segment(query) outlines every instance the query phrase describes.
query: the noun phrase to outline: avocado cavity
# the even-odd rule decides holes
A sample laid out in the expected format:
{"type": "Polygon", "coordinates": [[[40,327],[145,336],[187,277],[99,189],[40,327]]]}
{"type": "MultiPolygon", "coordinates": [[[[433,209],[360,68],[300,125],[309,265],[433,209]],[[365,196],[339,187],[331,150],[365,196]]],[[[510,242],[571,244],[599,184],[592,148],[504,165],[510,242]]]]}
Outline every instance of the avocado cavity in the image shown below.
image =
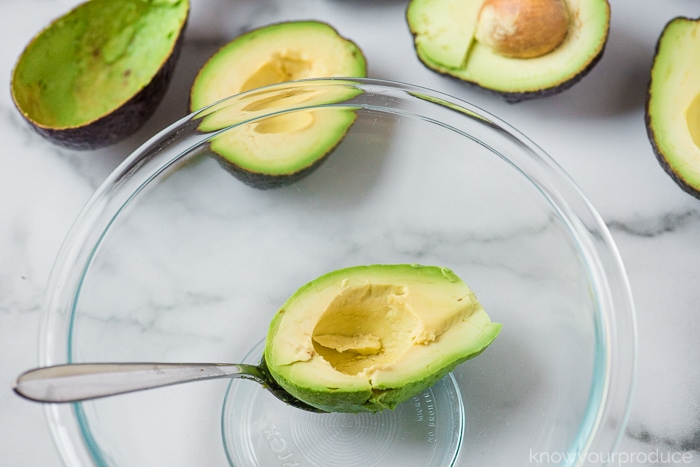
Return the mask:
{"type": "Polygon", "coordinates": [[[349,375],[355,375],[360,373],[369,374],[379,365],[386,364],[394,360],[410,346],[419,321],[402,299],[408,293],[405,287],[394,285],[363,286],[345,288],[342,295],[334,298],[328,306],[316,325],[312,335],[315,351],[326,360],[336,370],[349,375]]]}
{"type": "Polygon", "coordinates": [[[55,21],[32,40],[23,52],[12,75],[12,95],[16,106],[23,116],[36,130],[56,143],[78,149],[99,147],[114,143],[135,132],[153,112],[167,89],[181,44],[181,38],[189,13],[188,0],[157,1],[139,0],[89,0],[55,21]]]}
{"type": "Polygon", "coordinates": [[[451,270],[430,266],[406,265],[372,265],[347,268],[326,274],[300,288],[280,309],[271,322],[268,332],[264,358],[270,373],[283,388],[302,401],[328,412],[358,412],[391,409],[435,383],[460,363],[481,353],[498,335],[501,325],[491,321],[470,289],[451,270]]]}
{"type": "Polygon", "coordinates": [[[286,55],[280,52],[277,52],[247,79],[241,86],[241,92],[272,84],[274,84],[313,77],[323,76],[323,72],[315,71],[311,60],[305,60],[297,54],[286,55]]]}
{"type": "Polygon", "coordinates": [[[700,94],[697,94],[688,107],[685,114],[686,116],[686,123],[691,137],[697,147],[700,148],[700,94]]]}

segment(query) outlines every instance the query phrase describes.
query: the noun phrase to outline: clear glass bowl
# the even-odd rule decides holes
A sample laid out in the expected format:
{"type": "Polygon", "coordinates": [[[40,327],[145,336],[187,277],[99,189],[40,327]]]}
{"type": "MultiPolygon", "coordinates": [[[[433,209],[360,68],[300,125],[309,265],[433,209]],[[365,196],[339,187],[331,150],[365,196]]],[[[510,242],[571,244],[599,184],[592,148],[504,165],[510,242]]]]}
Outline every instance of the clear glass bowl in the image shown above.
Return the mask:
{"type": "Polygon", "coordinates": [[[286,298],[301,285],[325,272],[347,266],[378,263],[420,263],[450,267],[471,286],[494,321],[503,323],[502,333],[484,354],[461,365],[435,387],[395,411],[373,416],[333,414],[309,417],[266,399],[255,382],[218,380],[181,385],[76,404],[47,406],[48,420],[62,456],[68,465],[152,466],[231,465],[440,465],[520,466],[537,464],[600,465],[624,431],[633,385],[635,361],[634,309],[624,269],[607,228],[583,194],[550,157],[515,129],[477,107],[436,92],[404,84],[372,80],[315,80],[277,85],[235,96],[182,120],[155,136],[127,159],[98,190],[75,223],[57,259],[46,298],[42,334],[41,364],[93,361],[256,362],[269,320],[286,298]],[[261,191],[244,183],[223,167],[211,144],[237,131],[261,128],[272,114],[293,120],[315,112],[355,112],[356,120],[326,160],[306,177],[284,187],[261,191]]]}

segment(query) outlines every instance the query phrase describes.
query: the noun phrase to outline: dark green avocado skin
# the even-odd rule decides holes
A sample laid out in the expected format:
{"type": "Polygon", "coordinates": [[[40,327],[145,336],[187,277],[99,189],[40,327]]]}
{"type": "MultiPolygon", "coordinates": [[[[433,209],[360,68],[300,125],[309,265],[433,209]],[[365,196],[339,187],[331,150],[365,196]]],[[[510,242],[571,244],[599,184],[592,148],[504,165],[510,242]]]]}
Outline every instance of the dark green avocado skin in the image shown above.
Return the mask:
{"type": "Polygon", "coordinates": [[[465,84],[484,90],[492,94],[500,97],[510,104],[514,104],[529,100],[531,100],[553,96],[571,88],[586,76],[598,63],[602,59],[605,48],[604,45],[600,51],[586,67],[570,79],[554,87],[528,92],[503,92],[483,87],[476,83],[470,81],[466,81],[444,72],[432,68],[421,60],[419,60],[425,67],[432,71],[456,81],[465,84]]]}
{"type": "Polygon", "coordinates": [[[512,104],[534,99],[549,97],[558,94],[571,88],[585,77],[598,63],[602,59],[605,48],[605,45],[592,61],[581,71],[570,79],[554,87],[531,92],[517,93],[499,93],[507,102],[512,104]]]}
{"type": "MultiPolygon", "coordinates": [[[[651,125],[651,116],[649,109],[651,95],[647,90],[645,104],[645,125],[647,133],[652,149],[657,160],[663,169],[682,190],[695,198],[700,199],[700,191],[687,183],[671,166],[668,162],[665,156],[657,144],[651,125]]],[[[660,40],[656,44],[654,55],[654,61],[659,53],[660,40]]],[[[700,20],[700,18],[679,17],[683,19],[694,21],[700,20]]],[[[650,80],[646,87],[648,91],[650,88],[650,80]]],[[[680,18],[673,18],[672,21],[680,18]]]]}
{"type": "Polygon", "coordinates": [[[272,175],[248,171],[232,163],[215,153],[213,153],[216,158],[222,167],[228,171],[238,179],[249,186],[257,189],[264,190],[278,188],[293,184],[306,177],[318,168],[332,153],[334,148],[333,148],[324,155],[316,160],[310,165],[294,173],[282,175],[272,175]]]}
{"type": "Polygon", "coordinates": [[[90,150],[108,146],[116,143],[132,135],[141,128],[154,113],[164,96],[170,84],[184,41],[184,31],[187,21],[185,21],[178,39],[173,47],[172,53],[150,83],[119,108],[104,116],[88,124],[76,128],[54,129],[39,125],[27,119],[32,129],[55,144],[67,148],[77,150],[90,150]]]}
{"type": "Polygon", "coordinates": [[[699,191],[685,182],[685,180],[676,173],[667,161],[664,155],[656,143],[654,135],[650,125],[650,117],[647,111],[645,118],[645,124],[652,149],[659,163],[664,170],[682,190],[694,197],[700,200],[700,191],[699,191]]]}

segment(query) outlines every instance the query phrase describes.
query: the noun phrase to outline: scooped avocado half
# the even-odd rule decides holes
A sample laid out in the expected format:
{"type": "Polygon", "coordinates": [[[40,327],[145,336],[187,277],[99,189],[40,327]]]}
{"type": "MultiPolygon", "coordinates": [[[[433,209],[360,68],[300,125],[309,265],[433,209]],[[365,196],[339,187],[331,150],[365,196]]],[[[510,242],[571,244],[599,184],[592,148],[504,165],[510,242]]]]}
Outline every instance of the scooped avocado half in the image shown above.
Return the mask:
{"type": "Polygon", "coordinates": [[[655,153],[661,165],[683,190],[700,199],[700,60],[697,55],[700,48],[700,18],[694,19],[680,17],[672,20],[666,25],[658,41],[652,68],[646,106],[646,122],[648,134],[655,153]]]}
{"type": "Polygon", "coordinates": [[[153,113],[167,90],[182,44],[182,37],[189,14],[189,2],[185,0],[92,0],[80,5],[52,23],[32,40],[20,56],[12,75],[11,91],[15,106],[36,131],[56,144],[76,149],[91,149],[116,143],[137,131],[153,113]]]}
{"type": "MultiPolygon", "coordinates": [[[[366,60],[358,46],[342,36],[328,24],[316,21],[299,21],[274,24],[250,31],[238,37],[217,51],[200,70],[192,86],[190,97],[190,110],[195,111],[227,97],[269,85],[312,78],[366,77],[366,60]]],[[[356,118],[353,109],[331,107],[284,113],[232,128],[212,142],[212,148],[230,171],[245,182],[257,188],[270,188],[291,183],[306,175],[316,168],[342,139],[356,118]]],[[[360,91],[346,90],[340,93],[329,93],[297,92],[292,92],[300,107],[342,102],[355,96],[360,91]]],[[[265,95],[262,102],[250,104],[252,110],[259,111],[264,107],[272,114],[279,103],[265,95]]],[[[206,126],[207,130],[217,129],[209,121],[206,126]]],[[[282,96],[286,106],[291,96],[282,96]]],[[[225,128],[225,121],[219,120],[220,128],[225,128]]],[[[232,116],[233,121],[242,119],[240,115],[232,116]]]]}
{"type": "Polygon", "coordinates": [[[451,270],[439,267],[401,264],[360,266],[335,271],[322,276],[300,288],[279,310],[273,319],[268,330],[264,359],[271,374],[282,387],[300,400],[327,412],[359,412],[392,409],[437,382],[457,365],[480,354],[493,342],[501,328],[501,324],[493,323],[469,288],[451,270]]]}
{"type": "Polygon", "coordinates": [[[590,71],[601,57],[608,37],[610,18],[610,8],[607,0],[411,0],[407,9],[407,21],[414,40],[414,47],[421,62],[432,70],[498,93],[511,103],[555,94],[571,87],[590,71]]]}

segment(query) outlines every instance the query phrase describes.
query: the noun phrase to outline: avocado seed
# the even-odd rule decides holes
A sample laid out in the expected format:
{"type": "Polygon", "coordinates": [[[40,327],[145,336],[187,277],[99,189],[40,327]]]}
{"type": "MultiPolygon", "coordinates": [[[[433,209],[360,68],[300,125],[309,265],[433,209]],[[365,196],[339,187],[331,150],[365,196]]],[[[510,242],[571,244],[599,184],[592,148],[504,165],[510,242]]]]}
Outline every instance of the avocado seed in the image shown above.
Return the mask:
{"type": "Polygon", "coordinates": [[[485,0],[480,11],[476,33],[476,39],[502,55],[515,58],[531,58],[544,55],[556,49],[565,40],[569,22],[569,14],[565,0],[485,0]]]}

